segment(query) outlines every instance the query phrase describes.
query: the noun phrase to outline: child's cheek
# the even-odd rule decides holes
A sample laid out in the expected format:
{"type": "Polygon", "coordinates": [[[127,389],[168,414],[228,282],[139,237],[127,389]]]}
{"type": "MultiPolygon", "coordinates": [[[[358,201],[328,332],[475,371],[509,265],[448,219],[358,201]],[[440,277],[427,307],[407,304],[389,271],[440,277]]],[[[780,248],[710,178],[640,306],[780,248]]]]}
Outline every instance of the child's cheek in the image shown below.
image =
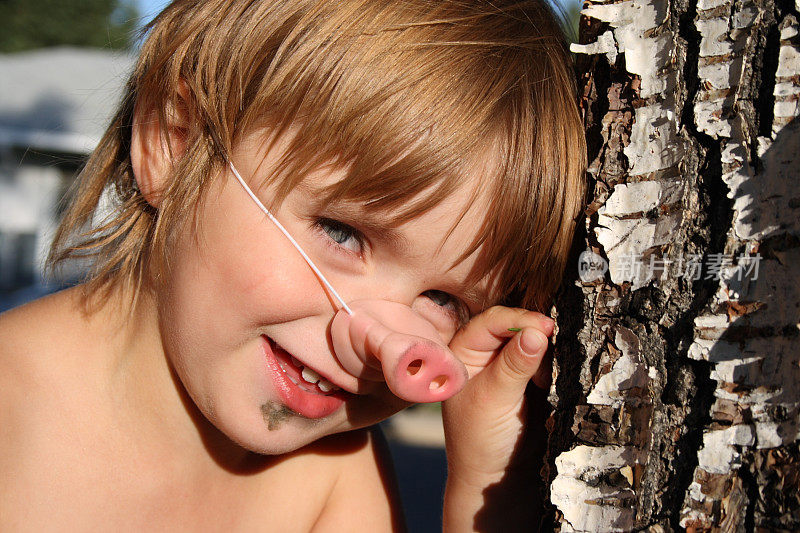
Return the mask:
{"type": "Polygon", "coordinates": [[[202,277],[214,287],[197,287],[197,290],[212,291],[226,307],[232,307],[249,313],[277,296],[275,292],[288,285],[285,252],[275,240],[267,221],[256,207],[248,203],[249,199],[229,184],[218,196],[218,202],[208,202],[206,216],[202,217],[197,241],[204,266],[210,275],[202,277]]]}

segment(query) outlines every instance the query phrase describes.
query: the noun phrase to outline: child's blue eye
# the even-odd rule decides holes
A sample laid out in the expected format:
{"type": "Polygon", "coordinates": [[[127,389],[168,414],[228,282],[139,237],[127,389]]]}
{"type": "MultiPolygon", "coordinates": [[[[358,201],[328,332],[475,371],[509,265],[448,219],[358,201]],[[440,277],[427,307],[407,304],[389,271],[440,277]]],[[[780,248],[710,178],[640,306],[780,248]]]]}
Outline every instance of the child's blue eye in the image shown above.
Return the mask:
{"type": "Polygon", "coordinates": [[[347,224],[332,219],[324,218],[320,218],[315,221],[315,225],[322,231],[334,242],[336,247],[345,249],[347,251],[359,254],[363,252],[365,239],[362,233],[347,224]]]}

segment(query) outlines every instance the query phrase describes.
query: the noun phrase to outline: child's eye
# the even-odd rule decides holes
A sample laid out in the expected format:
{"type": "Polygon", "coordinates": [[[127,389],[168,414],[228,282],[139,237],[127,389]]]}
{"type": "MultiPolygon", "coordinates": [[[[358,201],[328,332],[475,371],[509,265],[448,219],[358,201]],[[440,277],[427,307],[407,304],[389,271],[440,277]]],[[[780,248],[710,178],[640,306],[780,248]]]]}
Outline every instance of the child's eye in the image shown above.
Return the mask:
{"type": "Polygon", "coordinates": [[[332,219],[324,218],[318,218],[313,224],[328,236],[327,237],[334,242],[333,246],[344,249],[349,252],[360,254],[364,251],[364,247],[365,239],[362,233],[347,224],[332,219]]]}
{"type": "Polygon", "coordinates": [[[464,304],[457,298],[443,291],[437,290],[430,290],[421,294],[428,298],[444,312],[448,314],[456,320],[461,325],[466,323],[469,319],[469,312],[464,304]]]}

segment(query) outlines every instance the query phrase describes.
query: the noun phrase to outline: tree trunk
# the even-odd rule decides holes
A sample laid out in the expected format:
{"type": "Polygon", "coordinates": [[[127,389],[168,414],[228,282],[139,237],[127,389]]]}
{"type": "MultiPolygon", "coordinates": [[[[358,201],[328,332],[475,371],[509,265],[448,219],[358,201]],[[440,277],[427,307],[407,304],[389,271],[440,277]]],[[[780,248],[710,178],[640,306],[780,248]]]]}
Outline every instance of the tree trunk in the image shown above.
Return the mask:
{"type": "Polygon", "coordinates": [[[593,193],[585,230],[577,236],[571,283],[565,283],[556,305],[559,327],[555,343],[555,383],[549,399],[554,406],[545,471],[549,482],[551,527],[563,531],[800,530],[800,165],[800,121],[796,120],[800,95],[800,0],[588,0],[582,13],[581,44],[573,45],[581,78],[593,193]]]}

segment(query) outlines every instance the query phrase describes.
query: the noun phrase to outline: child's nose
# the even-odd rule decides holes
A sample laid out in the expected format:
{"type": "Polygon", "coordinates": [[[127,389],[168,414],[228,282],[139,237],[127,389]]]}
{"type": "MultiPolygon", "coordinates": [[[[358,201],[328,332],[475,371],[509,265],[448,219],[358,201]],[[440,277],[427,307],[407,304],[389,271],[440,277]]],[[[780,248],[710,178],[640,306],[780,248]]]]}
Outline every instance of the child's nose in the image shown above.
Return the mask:
{"type": "Polygon", "coordinates": [[[373,373],[379,367],[390,390],[399,397],[411,402],[433,402],[446,400],[462,389],[467,380],[467,372],[464,366],[442,342],[436,328],[408,306],[395,302],[383,300],[362,300],[348,304],[353,312],[352,316],[343,310],[338,311],[331,324],[331,337],[335,354],[341,365],[352,375],[362,377],[373,373]]]}

